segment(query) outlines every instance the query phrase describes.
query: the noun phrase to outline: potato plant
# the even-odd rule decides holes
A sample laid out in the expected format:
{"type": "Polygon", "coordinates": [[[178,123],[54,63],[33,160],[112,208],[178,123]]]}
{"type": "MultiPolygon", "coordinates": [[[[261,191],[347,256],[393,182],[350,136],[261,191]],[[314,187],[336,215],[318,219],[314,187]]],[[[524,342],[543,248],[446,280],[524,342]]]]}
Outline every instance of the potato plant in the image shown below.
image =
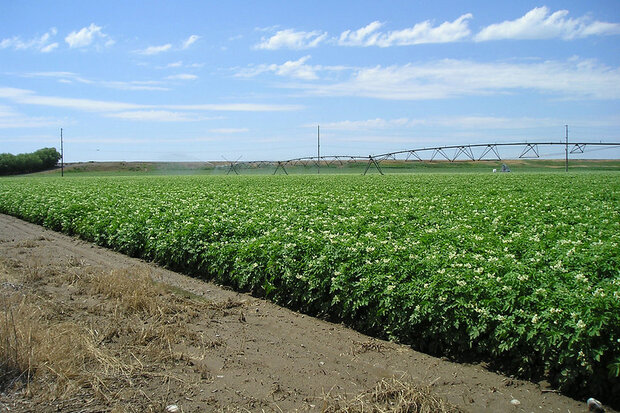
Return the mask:
{"type": "Polygon", "coordinates": [[[620,180],[617,173],[586,174],[495,174],[359,176],[124,177],[10,178],[0,180],[0,211],[200,277],[221,282],[309,314],[344,322],[364,332],[408,344],[429,353],[467,360],[489,360],[495,368],[527,378],[546,378],[561,389],[575,394],[620,395],[620,180]]]}

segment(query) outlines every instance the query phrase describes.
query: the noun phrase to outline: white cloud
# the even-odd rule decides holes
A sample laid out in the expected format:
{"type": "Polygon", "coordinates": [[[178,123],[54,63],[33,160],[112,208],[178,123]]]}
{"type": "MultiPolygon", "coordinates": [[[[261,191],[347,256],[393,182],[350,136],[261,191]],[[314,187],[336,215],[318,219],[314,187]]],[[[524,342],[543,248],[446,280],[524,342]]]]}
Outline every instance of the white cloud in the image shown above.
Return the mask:
{"type": "Polygon", "coordinates": [[[83,111],[92,111],[96,112],[115,111],[138,109],[142,108],[143,105],[129,103],[110,101],[102,101],[78,98],[71,98],[51,96],[40,96],[29,90],[13,88],[4,88],[0,87],[0,98],[5,98],[17,103],[23,104],[65,108],[83,111]]]}
{"type": "Polygon", "coordinates": [[[138,54],[147,55],[153,55],[168,51],[172,48],[172,44],[164,44],[166,45],[156,46],[150,46],[145,49],[136,51],[138,54]]]}
{"type": "Polygon", "coordinates": [[[246,128],[217,128],[215,129],[211,129],[208,131],[212,133],[227,134],[232,134],[248,132],[250,130],[246,128]]]}
{"type": "Polygon", "coordinates": [[[5,105],[0,105],[0,118],[4,118],[11,117],[16,115],[16,112],[11,108],[5,105]]]}
{"type": "Polygon", "coordinates": [[[122,90],[150,90],[167,91],[169,88],[162,86],[162,82],[158,81],[102,81],[86,79],[72,72],[35,72],[22,75],[28,77],[45,77],[58,78],[58,82],[69,84],[76,82],[78,83],[87,84],[122,90]]]}
{"type": "Polygon", "coordinates": [[[270,65],[268,69],[274,71],[278,75],[283,76],[287,76],[300,79],[309,80],[317,79],[318,77],[316,74],[314,69],[310,66],[305,64],[306,61],[310,59],[309,55],[301,58],[295,61],[288,61],[280,65],[270,65]]]}
{"type": "Polygon", "coordinates": [[[163,69],[182,68],[200,68],[204,66],[204,64],[202,63],[185,63],[182,61],[177,61],[175,62],[169,63],[165,65],[155,67],[158,69],[163,69]]]}
{"type": "Polygon", "coordinates": [[[21,76],[28,77],[57,78],[59,82],[69,84],[75,82],[85,84],[92,84],[96,82],[84,78],[75,73],[71,72],[61,71],[52,71],[48,72],[34,72],[26,73],[21,76]]]}
{"type": "Polygon", "coordinates": [[[271,25],[273,26],[260,27],[256,27],[255,26],[254,31],[261,32],[273,32],[279,28],[281,26],[279,25],[271,25]]]}
{"type": "Polygon", "coordinates": [[[567,40],[595,35],[615,35],[620,34],[620,24],[595,21],[586,16],[575,18],[566,18],[569,12],[565,10],[560,10],[550,14],[550,10],[546,7],[539,7],[533,9],[518,19],[490,25],[482,29],[475,37],[475,41],[482,41],[506,39],[544,39],[559,38],[567,40]]]}
{"type": "Polygon", "coordinates": [[[110,88],[122,90],[139,91],[167,91],[171,89],[160,85],[163,82],[155,81],[101,81],[96,83],[102,86],[110,88]]]}
{"type": "MultiPolygon", "coordinates": [[[[188,48],[198,40],[202,37],[201,36],[195,35],[191,35],[186,39],[181,42],[181,46],[173,48],[172,43],[168,43],[163,45],[154,46],[150,46],[144,49],[136,50],[135,53],[143,55],[153,55],[174,50],[184,50],[188,48]]],[[[180,61],[175,63],[170,64],[168,67],[179,67],[183,64],[180,61]]]]}
{"type": "Polygon", "coordinates": [[[109,38],[109,36],[101,31],[101,27],[91,23],[88,27],[84,27],[78,31],[74,31],[68,34],[65,38],[65,42],[68,44],[70,48],[82,48],[91,45],[94,41],[99,40],[104,41],[105,46],[110,46],[115,42],[109,38]]]}
{"type": "Polygon", "coordinates": [[[218,111],[228,111],[251,112],[260,112],[283,111],[294,111],[302,109],[302,106],[298,105],[265,104],[239,103],[232,103],[228,104],[205,104],[183,105],[169,105],[164,107],[180,110],[195,110],[218,111]]]}
{"type": "MultiPolygon", "coordinates": [[[[443,127],[453,129],[474,129],[478,130],[487,129],[523,129],[547,127],[556,127],[563,124],[564,120],[551,118],[507,117],[471,115],[467,116],[433,117],[412,119],[408,118],[386,119],[380,118],[361,120],[347,120],[325,123],[321,123],[321,128],[325,130],[362,131],[397,129],[402,129],[409,130],[418,127],[443,127]]],[[[304,127],[311,127],[316,128],[316,124],[308,124],[304,127]]],[[[618,124],[616,119],[613,124],[618,124]]],[[[610,124],[608,120],[606,124],[610,124]]]]}
{"type": "Polygon", "coordinates": [[[311,65],[305,64],[312,56],[306,55],[295,61],[287,61],[282,64],[264,64],[241,69],[236,72],[234,76],[248,78],[256,76],[267,72],[271,72],[277,75],[287,77],[303,80],[315,80],[319,78],[317,73],[321,71],[339,72],[350,69],[344,66],[333,66],[311,65]]]}
{"type": "Polygon", "coordinates": [[[105,116],[135,121],[164,122],[187,122],[203,120],[203,118],[192,113],[175,112],[164,110],[147,110],[143,111],[129,111],[105,114],[105,116]]]}
{"type": "Polygon", "coordinates": [[[185,74],[180,74],[168,76],[166,79],[175,80],[194,80],[198,78],[198,76],[192,74],[188,74],[184,73],[185,74]]]}
{"type": "Polygon", "coordinates": [[[288,87],[306,89],[308,94],[331,96],[359,96],[398,100],[420,100],[454,98],[464,96],[515,93],[521,90],[532,90],[542,93],[573,99],[620,99],[620,68],[609,67],[592,60],[573,59],[566,61],[546,61],[538,63],[490,63],[448,59],[418,65],[410,64],[384,67],[380,66],[358,69],[348,81],[320,84],[295,84],[288,87]]]}
{"type": "Polygon", "coordinates": [[[445,43],[459,41],[468,37],[471,33],[468,26],[468,20],[474,17],[469,13],[461,16],[452,22],[447,21],[435,27],[428,20],[414,25],[413,27],[400,30],[390,31],[386,33],[377,31],[384,25],[381,22],[375,21],[366,26],[354,31],[348,30],[342,33],[338,40],[338,45],[349,46],[375,46],[384,47],[412,45],[430,43],[445,43]]]}
{"type": "MultiPolygon", "coordinates": [[[[112,114],[133,111],[162,111],[166,110],[179,111],[229,111],[252,112],[293,111],[303,108],[298,105],[265,104],[243,103],[211,104],[171,105],[151,105],[112,101],[105,101],[77,98],[72,98],[52,96],[41,96],[30,90],[6,87],[0,87],[0,97],[20,104],[29,105],[36,105],[50,107],[56,107],[84,111],[107,113],[112,114]]],[[[133,115],[126,115],[130,117],[133,115]]]]}
{"type": "Polygon", "coordinates": [[[547,127],[557,127],[565,122],[559,119],[547,118],[513,117],[481,116],[476,115],[471,116],[464,116],[444,117],[423,119],[417,120],[417,124],[428,126],[439,126],[443,127],[480,130],[483,129],[523,129],[547,127]]]}
{"type": "Polygon", "coordinates": [[[190,35],[184,42],[183,40],[182,49],[186,49],[194,43],[199,39],[200,39],[200,36],[196,35],[190,35]]]}
{"type": "Polygon", "coordinates": [[[281,30],[269,38],[262,38],[260,43],[254,47],[257,49],[273,50],[282,49],[291,49],[298,50],[312,48],[317,46],[327,38],[327,33],[318,31],[307,32],[301,31],[296,31],[292,29],[288,29],[284,30],[281,30]]]}
{"type": "Polygon", "coordinates": [[[39,50],[44,53],[48,53],[57,48],[60,45],[56,42],[49,44],[44,47],[39,50]]]}
{"type": "Polygon", "coordinates": [[[6,38],[0,41],[0,49],[12,48],[15,50],[26,50],[33,49],[45,53],[51,52],[53,50],[58,47],[58,42],[50,43],[51,38],[57,34],[57,29],[52,27],[49,31],[42,35],[29,40],[22,40],[18,35],[11,38],[6,38]]]}
{"type": "Polygon", "coordinates": [[[0,129],[25,128],[46,128],[58,126],[60,125],[60,121],[55,119],[44,117],[32,117],[24,115],[5,105],[0,105],[0,129]]]}
{"type": "MultiPolygon", "coordinates": [[[[348,120],[320,124],[322,128],[332,130],[359,130],[382,129],[388,129],[406,127],[412,122],[407,118],[392,119],[388,120],[380,118],[373,119],[352,121],[348,120]]],[[[305,125],[309,127],[316,127],[316,125],[305,125]]]]}
{"type": "Polygon", "coordinates": [[[376,31],[384,24],[378,21],[375,21],[355,31],[347,30],[341,33],[338,43],[341,45],[352,46],[359,46],[375,44],[381,33],[376,31]]]}

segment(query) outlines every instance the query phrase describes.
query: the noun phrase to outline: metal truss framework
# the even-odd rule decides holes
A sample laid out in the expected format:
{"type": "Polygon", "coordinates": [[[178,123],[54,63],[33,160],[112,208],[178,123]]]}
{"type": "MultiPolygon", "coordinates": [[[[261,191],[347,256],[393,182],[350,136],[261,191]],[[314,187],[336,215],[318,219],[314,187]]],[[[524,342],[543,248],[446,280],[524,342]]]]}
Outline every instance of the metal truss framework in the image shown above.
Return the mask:
{"type": "Polygon", "coordinates": [[[227,174],[234,171],[237,175],[241,169],[255,169],[267,166],[276,167],[272,175],[276,175],[280,170],[285,174],[288,175],[286,167],[302,166],[308,168],[313,166],[318,167],[319,163],[327,166],[336,165],[343,166],[347,164],[368,160],[369,157],[359,156],[338,155],[334,156],[306,157],[297,158],[281,161],[250,161],[230,163],[228,169],[227,174]]]}
{"type": "Polygon", "coordinates": [[[291,166],[317,167],[321,164],[328,166],[335,165],[343,166],[348,163],[367,162],[364,176],[374,166],[380,174],[384,174],[380,166],[381,161],[392,160],[402,160],[423,161],[422,154],[431,154],[429,161],[441,158],[449,162],[454,162],[458,160],[475,161],[502,161],[499,151],[500,147],[521,147],[522,149],[519,159],[533,159],[540,158],[539,146],[565,146],[571,154],[584,153],[587,146],[615,147],[620,146],[620,142],[572,142],[568,144],[564,142],[518,142],[516,143],[500,143],[486,144],[452,145],[411,149],[366,156],[341,155],[331,156],[315,156],[296,158],[283,161],[261,161],[229,162],[228,174],[232,172],[239,174],[241,170],[269,166],[275,167],[274,176],[281,170],[288,175],[286,167],[291,166]],[[480,153],[477,157],[474,153],[480,153]]]}
{"type": "Polygon", "coordinates": [[[569,149],[570,153],[584,153],[586,146],[602,146],[613,147],[620,146],[619,142],[572,142],[568,144],[565,142],[517,142],[515,143],[475,144],[467,145],[453,145],[413,149],[393,152],[369,156],[368,164],[364,173],[365,175],[373,164],[382,175],[383,173],[379,165],[382,161],[391,159],[395,160],[404,157],[406,161],[413,157],[420,161],[424,160],[419,156],[423,153],[431,153],[430,162],[439,156],[450,162],[454,162],[458,160],[477,161],[502,161],[499,151],[499,147],[521,147],[522,149],[519,159],[524,159],[529,158],[533,159],[540,158],[539,146],[563,146],[569,149]],[[449,151],[453,151],[453,155],[449,156],[449,151]],[[475,152],[479,152],[480,156],[475,156],[475,152]]]}

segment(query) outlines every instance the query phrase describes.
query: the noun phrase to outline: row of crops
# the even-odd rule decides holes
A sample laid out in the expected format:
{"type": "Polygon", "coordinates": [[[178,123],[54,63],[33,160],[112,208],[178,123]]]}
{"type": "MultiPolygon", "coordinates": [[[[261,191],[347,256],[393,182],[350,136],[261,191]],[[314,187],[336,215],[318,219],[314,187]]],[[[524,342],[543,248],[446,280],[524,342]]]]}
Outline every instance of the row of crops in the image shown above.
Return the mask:
{"type": "Polygon", "coordinates": [[[546,378],[564,391],[603,395],[620,394],[620,180],[617,173],[586,174],[370,176],[121,177],[109,178],[12,178],[0,180],[0,211],[198,276],[234,286],[294,309],[346,323],[365,332],[409,344],[422,351],[468,360],[487,360],[504,371],[533,379],[546,378]]]}

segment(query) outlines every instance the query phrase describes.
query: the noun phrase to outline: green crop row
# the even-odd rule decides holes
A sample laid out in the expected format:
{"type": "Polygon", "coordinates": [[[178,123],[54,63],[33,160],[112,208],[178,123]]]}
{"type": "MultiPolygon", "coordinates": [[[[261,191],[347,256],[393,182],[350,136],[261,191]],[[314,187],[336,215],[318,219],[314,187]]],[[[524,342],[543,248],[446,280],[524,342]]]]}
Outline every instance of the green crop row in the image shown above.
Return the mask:
{"type": "Polygon", "coordinates": [[[13,178],[0,180],[0,211],[198,276],[231,285],[297,310],[348,323],[357,329],[404,343],[429,353],[470,360],[491,360],[493,367],[531,379],[546,378],[565,392],[596,394],[609,400],[620,393],[620,178],[617,173],[588,174],[464,175],[215,177],[13,178]]]}

